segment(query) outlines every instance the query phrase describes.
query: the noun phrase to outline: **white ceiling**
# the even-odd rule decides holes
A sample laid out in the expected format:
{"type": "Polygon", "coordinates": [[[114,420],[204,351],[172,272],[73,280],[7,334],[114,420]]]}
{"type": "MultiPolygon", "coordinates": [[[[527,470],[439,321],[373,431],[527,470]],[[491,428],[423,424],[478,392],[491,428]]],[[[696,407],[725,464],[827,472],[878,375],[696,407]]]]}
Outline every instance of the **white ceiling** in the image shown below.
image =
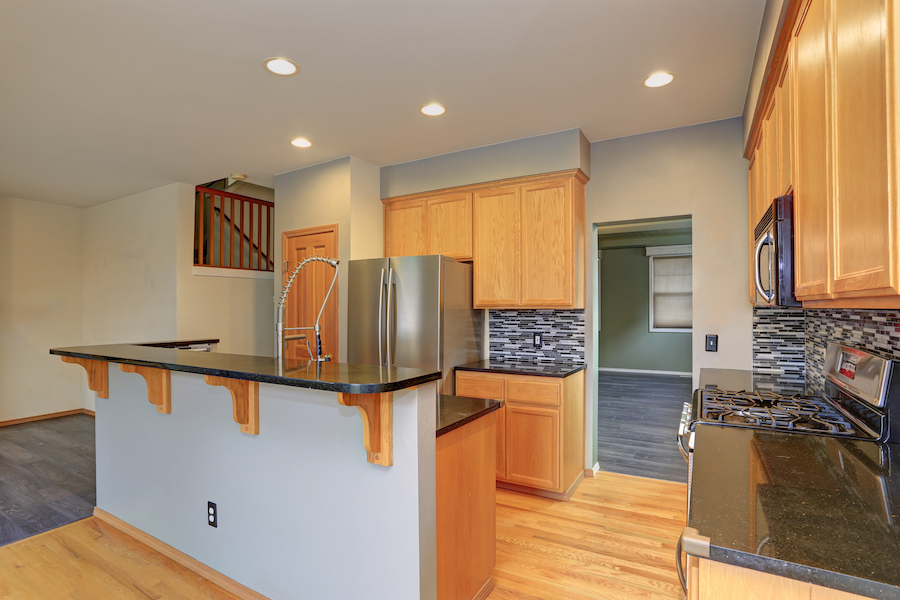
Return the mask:
{"type": "Polygon", "coordinates": [[[77,0],[1,0],[0,21],[0,195],[74,206],[90,206],[173,182],[202,183],[242,171],[251,182],[271,187],[276,175],[350,154],[383,167],[469,148],[579,127],[591,142],[741,115],[766,0],[213,0],[77,0]],[[261,62],[269,56],[286,56],[302,66],[299,76],[284,78],[266,73],[261,62]],[[678,78],[668,87],[650,90],[641,81],[657,69],[674,72],[678,78]],[[448,107],[443,117],[424,117],[417,109],[434,100],[448,107]],[[297,149],[288,143],[300,135],[313,141],[313,148],[297,149]]]}

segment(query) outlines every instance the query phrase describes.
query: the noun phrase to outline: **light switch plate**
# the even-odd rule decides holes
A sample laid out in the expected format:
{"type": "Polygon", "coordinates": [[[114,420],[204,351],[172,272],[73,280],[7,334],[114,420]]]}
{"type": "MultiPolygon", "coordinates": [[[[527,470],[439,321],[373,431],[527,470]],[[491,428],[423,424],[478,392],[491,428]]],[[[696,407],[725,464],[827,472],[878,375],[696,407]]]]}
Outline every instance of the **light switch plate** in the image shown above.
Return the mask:
{"type": "Polygon", "coordinates": [[[708,352],[717,352],[718,336],[709,334],[711,335],[706,335],[706,343],[705,350],[708,352]]]}
{"type": "Polygon", "coordinates": [[[536,347],[541,347],[542,345],[542,334],[540,333],[534,333],[533,340],[533,345],[536,347]]]}

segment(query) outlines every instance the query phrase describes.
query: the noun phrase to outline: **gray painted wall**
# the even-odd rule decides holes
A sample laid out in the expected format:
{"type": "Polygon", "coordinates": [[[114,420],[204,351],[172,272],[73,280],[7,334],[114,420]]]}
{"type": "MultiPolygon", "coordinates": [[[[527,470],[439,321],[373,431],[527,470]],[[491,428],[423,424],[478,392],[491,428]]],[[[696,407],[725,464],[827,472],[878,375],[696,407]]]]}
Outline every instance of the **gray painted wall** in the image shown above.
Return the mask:
{"type": "MultiPolygon", "coordinates": [[[[591,373],[597,368],[599,336],[596,325],[599,317],[595,301],[599,291],[596,248],[596,223],[691,215],[693,235],[694,327],[692,338],[692,368],[695,386],[701,367],[750,369],[752,349],[752,313],[749,301],[747,182],[747,162],[742,155],[742,120],[736,118],[699,125],[593,143],[591,149],[593,177],[586,187],[586,328],[587,334],[586,361],[591,373]],[[719,353],[704,352],[704,337],[706,333],[719,335],[719,353]]],[[[595,377],[587,377],[586,465],[596,464],[597,413],[597,383],[595,377]]]]}
{"type": "Polygon", "coordinates": [[[649,260],[643,248],[604,249],[600,265],[600,287],[601,291],[598,366],[604,368],[667,371],[691,373],[691,333],[649,332],[649,260]]]}
{"type": "Polygon", "coordinates": [[[206,385],[201,375],[172,372],[172,414],[159,414],[148,401],[144,378],[109,365],[110,399],[97,399],[96,419],[98,507],[271,599],[352,598],[432,599],[436,598],[435,487],[435,383],[394,393],[394,466],[386,467],[366,463],[361,417],[357,408],[340,406],[334,393],[260,383],[260,435],[242,434],[233,419],[231,396],[224,387],[206,385]],[[218,528],[206,524],[207,500],[218,503],[218,528]]]}
{"type": "Polygon", "coordinates": [[[789,3],[785,0],[767,0],[763,15],[758,41],[743,111],[743,148],[746,148],[748,140],[753,117],[757,107],[767,71],[770,67],[773,56],[771,54],[776,37],[780,35],[789,3]]]}
{"type": "Polygon", "coordinates": [[[381,168],[381,198],[385,198],[476,183],[486,182],[522,176],[579,168],[590,177],[590,144],[578,128],[472,149],[381,168]]]}

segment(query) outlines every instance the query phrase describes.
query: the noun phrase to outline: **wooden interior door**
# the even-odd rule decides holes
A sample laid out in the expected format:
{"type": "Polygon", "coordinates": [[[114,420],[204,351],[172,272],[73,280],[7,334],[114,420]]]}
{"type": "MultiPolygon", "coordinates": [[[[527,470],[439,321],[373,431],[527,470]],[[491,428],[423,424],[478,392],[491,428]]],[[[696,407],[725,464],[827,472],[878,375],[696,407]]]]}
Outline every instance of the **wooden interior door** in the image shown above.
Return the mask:
{"type": "MultiPolygon", "coordinates": [[[[312,327],[315,323],[320,308],[334,276],[334,268],[326,263],[316,261],[307,264],[300,270],[289,294],[285,306],[285,327],[312,327]]],[[[283,286],[298,264],[306,258],[315,255],[338,259],[338,224],[292,231],[283,233],[283,257],[286,263],[283,273],[283,286]]],[[[338,336],[338,283],[336,282],[321,319],[322,354],[331,354],[336,362],[339,355],[338,336]]],[[[288,342],[285,357],[308,360],[309,356],[304,340],[288,342]]],[[[286,336],[305,332],[313,354],[316,354],[314,330],[300,332],[286,332],[286,336]]]]}

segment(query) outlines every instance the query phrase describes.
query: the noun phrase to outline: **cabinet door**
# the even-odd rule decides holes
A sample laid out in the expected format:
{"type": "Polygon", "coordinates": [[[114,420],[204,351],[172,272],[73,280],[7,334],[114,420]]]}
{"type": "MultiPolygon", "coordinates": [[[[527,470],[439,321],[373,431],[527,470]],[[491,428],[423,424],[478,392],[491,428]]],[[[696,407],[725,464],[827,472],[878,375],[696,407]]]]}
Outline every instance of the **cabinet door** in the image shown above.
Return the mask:
{"type": "Polygon", "coordinates": [[[522,262],[521,305],[531,307],[558,307],[571,306],[573,302],[574,259],[572,238],[573,228],[572,180],[557,180],[522,187],[522,262]]]}
{"type": "Polygon", "coordinates": [[[792,71],[792,57],[789,50],[785,59],[785,65],[778,86],[775,91],[775,103],[778,108],[777,121],[778,149],[778,181],[775,187],[777,196],[786,195],[791,188],[793,181],[792,168],[793,144],[791,112],[792,85],[791,81],[792,71]]]}
{"type": "Polygon", "coordinates": [[[440,254],[452,257],[458,260],[472,260],[472,193],[453,193],[426,199],[427,239],[427,254],[440,254]]]}
{"type": "Polygon", "coordinates": [[[474,202],[473,256],[474,260],[474,308],[517,307],[520,303],[520,262],[521,201],[519,186],[495,189],[475,191],[474,202]]]}
{"type": "MultiPolygon", "coordinates": [[[[456,396],[503,400],[505,396],[504,390],[505,376],[485,373],[458,371],[456,375],[456,396]]],[[[506,453],[506,409],[505,405],[497,411],[496,458],[497,479],[507,480],[506,453]]]]}
{"type": "Polygon", "coordinates": [[[809,0],[805,6],[807,10],[794,32],[793,47],[793,115],[795,131],[795,155],[793,170],[795,181],[794,200],[795,222],[795,292],[798,300],[830,298],[830,216],[827,154],[828,112],[826,90],[827,71],[826,58],[827,41],[826,12],[827,0],[809,0]]]}
{"type": "Polygon", "coordinates": [[[558,409],[508,403],[506,407],[507,469],[507,480],[514,483],[542,489],[559,491],[559,472],[560,468],[559,439],[560,414],[558,409]]]}
{"type": "Polygon", "coordinates": [[[404,201],[384,205],[384,244],[386,257],[421,255],[426,255],[426,237],[425,200],[416,200],[414,201],[404,201]]]}
{"type": "Polygon", "coordinates": [[[833,213],[833,291],[835,297],[895,295],[900,291],[897,280],[897,250],[895,240],[897,234],[896,189],[893,201],[889,197],[888,174],[888,120],[886,78],[886,8],[883,0],[841,0],[832,4],[833,42],[830,53],[833,87],[833,156],[834,174],[833,213]]]}
{"type": "Polygon", "coordinates": [[[764,134],[765,174],[765,185],[763,198],[764,208],[763,215],[771,203],[780,193],[778,188],[779,184],[779,177],[778,170],[780,162],[778,153],[779,149],[778,127],[780,108],[777,102],[773,101],[767,118],[764,122],[764,134]]]}
{"type": "Polygon", "coordinates": [[[755,229],[760,217],[758,213],[757,201],[758,189],[759,171],[756,152],[750,159],[750,164],[748,172],[748,180],[749,232],[749,297],[751,304],[755,305],[756,299],[755,276],[755,229]]]}

